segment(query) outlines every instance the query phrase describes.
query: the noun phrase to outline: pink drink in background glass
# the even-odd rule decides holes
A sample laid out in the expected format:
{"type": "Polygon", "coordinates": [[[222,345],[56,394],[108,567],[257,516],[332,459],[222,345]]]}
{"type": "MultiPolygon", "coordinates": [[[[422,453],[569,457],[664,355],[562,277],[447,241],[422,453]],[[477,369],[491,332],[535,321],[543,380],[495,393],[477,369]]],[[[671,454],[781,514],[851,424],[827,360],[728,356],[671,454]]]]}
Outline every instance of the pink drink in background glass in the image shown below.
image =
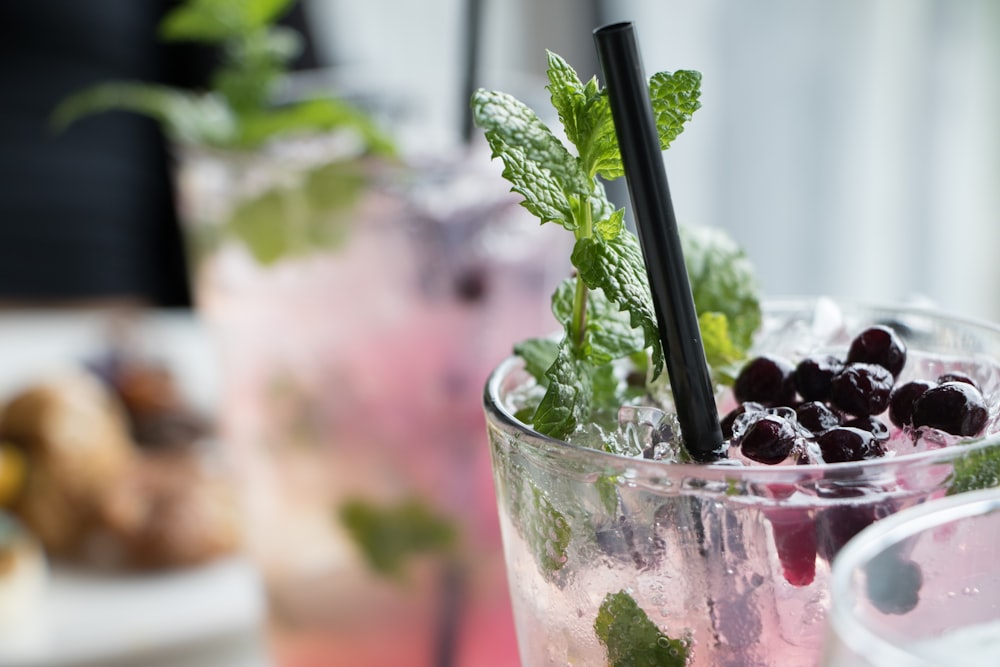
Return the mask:
{"type": "Polygon", "coordinates": [[[1000,579],[1000,488],[962,494],[924,504],[876,524],[856,536],[835,560],[831,582],[831,603],[823,667],[932,667],[942,665],[961,665],[965,667],[994,667],[1000,663],[1000,596],[996,595],[1000,579]]]}
{"type": "Polygon", "coordinates": [[[248,550],[264,573],[272,608],[274,648],[282,665],[503,665],[517,662],[482,415],[476,396],[493,363],[510,353],[511,341],[545,333],[551,322],[549,300],[555,284],[566,272],[562,230],[540,230],[502,183],[485,155],[406,167],[356,163],[366,179],[350,206],[320,215],[319,232],[306,174],[330,156],[292,149],[279,160],[259,155],[253,162],[211,152],[187,155],[181,162],[179,189],[195,250],[198,308],[214,333],[223,367],[222,436],[245,492],[248,550]],[[377,572],[340,515],[345,505],[354,502],[378,510],[410,503],[457,528],[456,548],[410,553],[393,573],[377,572]],[[238,207],[263,193],[268,202],[257,211],[238,207]],[[260,259],[276,246],[287,252],[276,259],[260,259]],[[327,245],[301,242],[312,237],[336,239],[327,245]],[[265,216],[282,217],[279,227],[272,227],[265,216]],[[287,235],[276,242],[268,234],[287,235]]]}
{"type": "MultiPolygon", "coordinates": [[[[654,665],[722,667],[819,665],[832,558],[850,537],[879,518],[947,493],[982,453],[1000,447],[997,418],[1000,389],[1000,329],[921,310],[875,308],[819,301],[769,304],[754,353],[775,352],[795,361],[817,351],[845,351],[851,337],[873,323],[891,323],[909,344],[910,357],[899,381],[962,371],[979,381],[991,411],[984,437],[972,444],[950,444],[930,434],[915,446],[907,433],[895,432],[888,446],[897,453],[869,461],[820,465],[752,465],[671,463],[617,455],[540,436],[513,416],[532,392],[532,381],[515,357],[501,364],[488,381],[485,402],[499,512],[523,667],[553,664],[623,665],[643,650],[654,665]]],[[[734,404],[728,392],[719,395],[720,415],[734,404]]],[[[995,474],[978,481],[995,486],[995,474]]]]}

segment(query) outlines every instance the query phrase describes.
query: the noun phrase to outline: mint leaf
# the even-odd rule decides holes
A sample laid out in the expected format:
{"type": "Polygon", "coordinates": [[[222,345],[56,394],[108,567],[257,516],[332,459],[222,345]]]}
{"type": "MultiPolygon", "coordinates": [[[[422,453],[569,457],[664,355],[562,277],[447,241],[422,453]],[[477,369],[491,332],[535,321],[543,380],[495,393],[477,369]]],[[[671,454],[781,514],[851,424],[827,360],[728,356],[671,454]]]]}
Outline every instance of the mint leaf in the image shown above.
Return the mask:
{"type": "Polygon", "coordinates": [[[547,385],[548,379],[545,375],[546,371],[551,367],[557,356],[559,347],[559,342],[550,338],[536,338],[523,341],[514,346],[514,353],[524,359],[526,371],[534,377],[540,384],[547,385]]]}
{"type": "Polygon", "coordinates": [[[545,493],[534,482],[528,470],[519,463],[515,448],[501,441],[506,436],[492,437],[493,459],[500,472],[497,477],[497,496],[502,499],[513,525],[528,547],[540,572],[547,581],[557,583],[559,573],[567,561],[567,552],[572,536],[571,528],[565,516],[554,506],[545,493]]]}
{"type": "Polygon", "coordinates": [[[625,590],[606,596],[600,607],[594,626],[595,632],[607,650],[609,667],[685,667],[688,659],[688,642],[670,638],[657,627],[625,590]]]}
{"type": "MultiPolygon", "coordinates": [[[[588,94],[574,69],[562,58],[551,51],[547,51],[548,64],[547,75],[549,82],[547,88],[551,94],[552,105],[556,110],[569,141],[575,145],[579,145],[587,134],[586,129],[581,129],[580,122],[584,120],[588,94]]],[[[594,81],[591,90],[596,89],[596,81],[594,81]]]]}
{"type": "Polygon", "coordinates": [[[955,460],[952,478],[948,487],[947,495],[953,495],[969,491],[987,489],[1000,486],[1000,447],[990,447],[984,449],[974,450],[955,460]]]}
{"type": "Polygon", "coordinates": [[[278,134],[297,131],[321,131],[339,129],[349,129],[355,132],[373,154],[394,155],[394,144],[369,117],[351,104],[336,99],[317,99],[260,113],[251,111],[242,116],[241,139],[246,145],[257,145],[278,134]]]}
{"type": "Polygon", "coordinates": [[[598,236],[578,239],[572,253],[572,263],[577,267],[581,279],[590,289],[601,289],[610,301],[629,314],[631,326],[640,329],[643,333],[645,346],[652,349],[653,375],[658,377],[663,367],[663,354],[643,260],[637,238],[629,232],[625,232],[607,242],[598,236]]]}
{"type": "Polygon", "coordinates": [[[547,390],[537,408],[532,420],[532,426],[540,432],[555,438],[564,438],[574,431],[578,424],[584,422],[589,415],[592,400],[591,371],[586,364],[575,358],[569,346],[568,341],[564,340],[560,345],[556,359],[545,374],[547,381],[547,390]]]}
{"type": "Polygon", "coordinates": [[[160,123],[171,137],[182,142],[224,145],[235,141],[238,134],[238,120],[222,98],[211,95],[197,95],[162,86],[129,82],[99,84],[75,93],[64,99],[53,112],[51,122],[55,131],[63,130],[80,117],[115,110],[124,110],[148,116],[160,123]]]}
{"type": "Polygon", "coordinates": [[[597,175],[608,176],[602,169],[602,160],[610,156],[620,164],[620,160],[617,156],[617,144],[610,109],[605,93],[598,85],[596,78],[592,78],[586,85],[582,83],[574,69],[556,53],[548,52],[548,89],[552,95],[552,103],[558,114],[569,141],[577,148],[581,164],[586,166],[587,175],[591,180],[597,175]]]}
{"type": "Polygon", "coordinates": [[[762,319],[757,279],[752,265],[741,248],[723,230],[702,226],[691,226],[681,225],[679,229],[687,269],[697,313],[715,312],[724,314],[727,318],[729,335],[736,350],[742,355],[750,348],[754,334],[761,325],[762,319]]]}
{"type": "Polygon", "coordinates": [[[166,14],[159,27],[161,37],[168,40],[177,40],[196,41],[209,43],[223,41],[239,35],[249,30],[263,27],[277,20],[290,7],[294,0],[191,0],[186,4],[176,7],[166,14]]]}
{"type": "MultiPolygon", "coordinates": [[[[587,296],[587,311],[590,317],[590,326],[586,329],[585,338],[581,346],[581,353],[595,365],[605,364],[628,355],[638,349],[642,349],[645,345],[642,332],[632,327],[627,315],[608,299],[603,290],[589,290],[587,296]]],[[[559,321],[568,321],[572,316],[577,278],[566,278],[557,288],[553,296],[552,305],[554,314],[559,321]]]]}
{"type": "Polygon", "coordinates": [[[679,70],[672,74],[668,72],[658,72],[650,78],[649,94],[662,150],[666,150],[672,142],[683,130],[684,125],[700,107],[700,92],[701,74],[695,71],[679,70]]]}
{"type": "Polygon", "coordinates": [[[320,250],[335,248],[347,239],[353,219],[351,214],[360,200],[369,181],[356,162],[347,160],[324,165],[307,173],[302,187],[275,187],[254,198],[244,201],[235,209],[222,232],[240,240],[259,264],[268,265],[289,257],[299,256],[320,250]]]}
{"type": "Polygon", "coordinates": [[[512,190],[524,198],[521,204],[542,222],[555,222],[572,231],[576,225],[569,200],[557,179],[548,171],[539,166],[535,161],[528,158],[522,149],[508,145],[498,137],[488,134],[487,139],[492,151],[492,156],[500,158],[504,164],[503,176],[512,184],[512,190]]]}
{"type": "Polygon", "coordinates": [[[699,327],[707,362],[716,374],[716,381],[724,382],[728,384],[733,382],[739,370],[738,363],[743,357],[743,351],[737,348],[729,334],[728,319],[725,314],[716,312],[705,312],[698,315],[699,327]]]}
{"type": "Polygon", "coordinates": [[[432,512],[420,499],[409,499],[394,505],[380,507],[363,500],[350,500],[340,508],[339,517],[374,570],[381,574],[393,577],[403,576],[406,561],[410,558],[421,554],[442,553],[451,549],[457,543],[458,531],[453,522],[432,512]]]}
{"type": "Polygon", "coordinates": [[[571,529],[564,515],[555,508],[540,489],[529,483],[529,489],[531,493],[527,519],[522,525],[526,532],[523,536],[527,542],[541,573],[551,581],[556,573],[565,565],[567,558],[567,551],[571,536],[571,529]]]}
{"type": "Polygon", "coordinates": [[[519,149],[525,157],[550,174],[565,192],[580,195],[588,195],[593,189],[593,183],[588,179],[575,158],[562,143],[540,119],[534,111],[512,96],[505,93],[479,89],[475,92],[472,99],[473,115],[476,123],[487,131],[487,137],[495,154],[501,154],[497,149],[503,147],[519,149]]]}

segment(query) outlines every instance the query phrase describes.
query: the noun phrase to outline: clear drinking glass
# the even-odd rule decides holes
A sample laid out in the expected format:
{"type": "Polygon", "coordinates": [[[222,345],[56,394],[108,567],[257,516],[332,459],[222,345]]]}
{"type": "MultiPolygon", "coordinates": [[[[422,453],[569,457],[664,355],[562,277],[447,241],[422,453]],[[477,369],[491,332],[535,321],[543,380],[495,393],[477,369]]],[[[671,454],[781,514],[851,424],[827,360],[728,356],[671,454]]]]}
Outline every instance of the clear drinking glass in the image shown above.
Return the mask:
{"type": "Polygon", "coordinates": [[[1000,662],[1000,490],[990,489],[941,499],[901,512],[860,532],[835,559],[831,583],[831,603],[824,667],[938,667],[949,664],[965,667],[993,667],[1000,662]]]}
{"type": "Polygon", "coordinates": [[[272,145],[250,154],[191,148],[179,156],[178,191],[192,249],[198,312],[211,330],[222,365],[221,438],[244,494],[248,551],[263,572],[271,606],[274,647],[281,665],[489,665],[491,657],[516,655],[481,409],[475,397],[494,361],[509,353],[511,341],[545,332],[551,320],[548,299],[567,268],[550,257],[569,257],[561,229],[541,229],[497,176],[483,144],[462,155],[388,161],[356,156],[340,136],[312,136],[272,145]]]}
{"type": "MultiPolygon", "coordinates": [[[[890,322],[907,343],[911,354],[900,381],[961,369],[979,381],[993,414],[985,436],[976,442],[941,448],[925,442],[918,452],[859,463],[765,466],[674,464],[620,456],[551,439],[532,431],[514,416],[532,382],[516,357],[502,362],[486,383],[485,400],[495,485],[522,664],[526,667],[554,664],[622,665],[639,643],[649,664],[725,667],[772,665],[787,667],[819,665],[825,626],[831,561],[848,539],[878,519],[954,490],[998,484],[995,470],[979,479],[973,475],[981,458],[1000,450],[996,413],[1000,395],[1000,328],[922,310],[872,307],[820,300],[770,302],[754,353],[771,351],[795,360],[818,350],[842,351],[864,326],[890,322]]],[[[732,397],[720,393],[720,415],[732,407],[732,397]]]]}

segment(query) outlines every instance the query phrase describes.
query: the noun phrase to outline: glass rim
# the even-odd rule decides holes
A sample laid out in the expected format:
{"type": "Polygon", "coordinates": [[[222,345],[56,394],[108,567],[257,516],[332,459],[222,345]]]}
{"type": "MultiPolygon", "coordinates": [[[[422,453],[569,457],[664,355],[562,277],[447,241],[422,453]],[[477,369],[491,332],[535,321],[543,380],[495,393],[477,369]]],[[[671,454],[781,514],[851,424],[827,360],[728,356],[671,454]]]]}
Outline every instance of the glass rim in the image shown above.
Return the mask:
{"type": "MultiPolygon", "coordinates": [[[[982,450],[1000,445],[1000,431],[958,445],[908,454],[856,462],[767,466],[744,466],[722,463],[668,462],[648,460],[594,449],[541,434],[517,419],[504,405],[500,398],[503,381],[512,374],[523,370],[523,360],[513,354],[500,362],[489,375],[484,386],[483,405],[489,422],[517,434],[518,442],[530,445],[535,452],[563,466],[575,463],[606,474],[614,470],[626,475],[631,483],[656,482],[675,476],[675,471],[686,470],[696,474],[686,476],[708,481],[758,481],[762,483],[799,483],[810,480],[837,479],[846,480],[851,478],[851,471],[862,469],[876,473],[950,462],[982,450]]],[[[767,298],[764,302],[764,314],[779,309],[802,308],[826,298],[843,307],[913,317],[928,317],[960,327],[976,329],[995,335],[1000,346],[1000,326],[984,320],[949,313],[933,307],[917,306],[888,306],[876,303],[830,297],[791,297],[767,298]]]]}
{"type": "Polygon", "coordinates": [[[1000,487],[971,491],[929,501],[882,518],[864,529],[848,542],[835,558],[832,566],[830,584],[830,606],[828,612],[828,624],[841,637],[850,638],[850,650],[860,649],[864,655],[900,667],[934,667],[931,662],[905,649],[893,644],[850,614],[852,581],[858,569],[888,548],[920,533],[958,520],[987,515],[1000,510],[1000,487]]]}

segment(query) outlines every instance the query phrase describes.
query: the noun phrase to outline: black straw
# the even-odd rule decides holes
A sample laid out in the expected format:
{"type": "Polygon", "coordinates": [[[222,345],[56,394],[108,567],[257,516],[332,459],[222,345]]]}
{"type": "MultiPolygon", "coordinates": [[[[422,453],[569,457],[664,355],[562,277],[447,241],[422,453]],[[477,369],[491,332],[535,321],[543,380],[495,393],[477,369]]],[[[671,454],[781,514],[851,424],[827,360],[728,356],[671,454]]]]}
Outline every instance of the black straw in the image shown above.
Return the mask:
{"type": "Polygon", "coordinates": [[[482,28],[482,0],[466,0],[465,7],[465,19],[463,35],[464,39],[462,47],[463,63],[461,70],[460,102],[461,116],[461,141],[465,146],[471,143],[475,127],[470,100],[476,88],[479,71],[480,47],[482,28]]]}
{"type": "Polygon", "coordinates": [[[713,389],[684,260],[644,72],[632,22],[609,24],[594,31],[596,46],[607,89],[634,216],[649,280],[678,419],[686,448],[693,459],[699,462],[713,462],[721,457],[719,450],[723,441],[713,389]]]}

